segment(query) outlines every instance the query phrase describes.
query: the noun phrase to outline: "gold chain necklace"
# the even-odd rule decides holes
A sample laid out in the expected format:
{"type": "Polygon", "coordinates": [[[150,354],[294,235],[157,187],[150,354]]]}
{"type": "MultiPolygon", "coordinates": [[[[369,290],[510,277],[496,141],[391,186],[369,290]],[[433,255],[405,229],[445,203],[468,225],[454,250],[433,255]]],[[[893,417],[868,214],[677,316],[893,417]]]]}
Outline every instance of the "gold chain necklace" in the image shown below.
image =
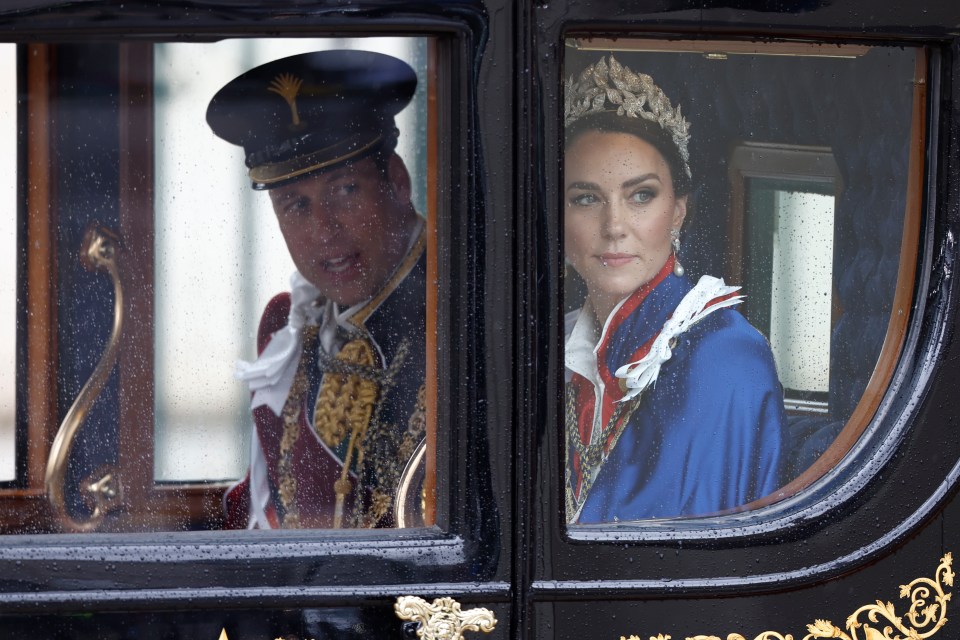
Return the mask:
{"type": "Polygon", "coordinates": [[[566,482],[566,507],[568,520],[582,508],[598,474],[600,468],[616,445],[642,398],[642,393],[629,401],[616,403],[613,413],[606,425],[601,431],[601,437],[594,442],[584,444],[580,436],[576,402],[576,393],[572,383],[567,383],[565,393],[565,427],[567,438],[568,455],[572,449],[580,456],[580,476],[583,478],[579,495],[575,492],[572,468],[568,467],[566,482]],[[610,442],[609,450],[604,451],[609,438],[610,442]]]}

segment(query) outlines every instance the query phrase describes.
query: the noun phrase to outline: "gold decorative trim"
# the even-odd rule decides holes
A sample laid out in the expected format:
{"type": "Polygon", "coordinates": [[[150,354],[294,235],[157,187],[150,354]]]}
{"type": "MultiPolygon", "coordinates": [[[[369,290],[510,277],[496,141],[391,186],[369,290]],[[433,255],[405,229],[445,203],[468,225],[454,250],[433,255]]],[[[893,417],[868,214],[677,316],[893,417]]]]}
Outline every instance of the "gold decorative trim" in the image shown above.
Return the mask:
{"type": "MultiPolygon", "coordinates": [[[[900,598],[910,598],[911,606],[904,616],[898,616],[892,603],[879,600],[874,604],[864,605],[853,612],[845,621],[847,633],[827,619],[816,619],[813,624],[808,624],[804,640],[819,638],[840,638],[844,640],[924,640],[936,634],[946,622],[947,603],[951,600],[952,594],[944,591],[944,586],[953,587],[952,553],[947,553],[942,558],[933,578],[920,577],[900,587],[900,598]],[[857,632],[862,629],[862,635],[857,632]]],[[[756,636],[754,640],[793,640],[793,635],[771,631],[765,631],[756,636]]],[[[716,635],[694,635],[685,640],[722,640],[716,635]]],[[[747,640],[742,634],[731,633],[726,636],[726,640],[747,640]]],[[[659,634],[649,640],[670,640],[671,635],[659,634]]],[[[621,636],[619,640],[641,640],[638,635],[621,636]]]]}
{"type": "MultiPolygon", "coordinates": [[[[336,497],[333,528],[342,528],[346,498],[354,489],[350,476],[355,457],[357,465],[362,465],[364,453],[362,444],[377,403],[380,389],[377,382],[357,374],[348,374],[328,371],[324,375],[315,403],[314,428],[321,440],[332,450],[336,451],[344,439],[349,435],[349,442],[343,459],[340,478],[334,485],[336,497]]],[[[358,337],[344,345],[335,357],[345,363],[364,367],[373,367],[379,364],[372,344],[365,337],[358,337]]]]}
{"type": "Polygon", "coordinates": [[[362,328],[369,317],[400,284],[413,269],[419,260],[425,249],[426,244],[425,231],[422,227],[416,241],[407,254],[381,289],[360,309],[349,318],[348,322],[358,328],[362,328]]]}
{"type": "Polygon", "coordinates": [[[371,141],[365,141],[361,135],[355,135],[308,154],[295,156],[285,161],[274,163],[264,163],[249,169],[248,175],[252,181],[261,186],[256,188],[268,188],[272,185],[348,161],[359,156],[381,143],[384,135],[379,135],[371,141]]]}
{"type": "Polygon", "coordinates": [[[485,608],[476,608],[462,611],[460,603],[449,597],[439,598],[428,604],[424,599],[414,596],[402,596],[397,598],[394,608],[399,619],[418,622],[417,636],[423,640],[460,640],[464,631],[480,631],[488,633],[494,629],[497,621],[492,612],[485,608]]]}
{"type": "Polygon", "coordinates": [[[291,111],[292,127],[300,126],[301,122],[296,102],[296,98],[303,83],[302,79],[296,77],[289,73],[285,73],[278,76],[272,80],[268,87],[268,91],[279,94],[287,103],[291,111]]]}
{"type": "MultiPolygon", "coordinates": [[[[326,446],[335,451],[349,433],[365,433],[377,401],[378,389],[377,382],[357,374],[349,374],[330,371],[325,374],[315,402],[314,415],[314,429],[326,446]]],[[[381,368],[371,342],[364,337],[358,337],[346,343],[335,357],[347,364],[381,368]]],[[[344,464],[345,470],[350,465],[344,464]]]]}

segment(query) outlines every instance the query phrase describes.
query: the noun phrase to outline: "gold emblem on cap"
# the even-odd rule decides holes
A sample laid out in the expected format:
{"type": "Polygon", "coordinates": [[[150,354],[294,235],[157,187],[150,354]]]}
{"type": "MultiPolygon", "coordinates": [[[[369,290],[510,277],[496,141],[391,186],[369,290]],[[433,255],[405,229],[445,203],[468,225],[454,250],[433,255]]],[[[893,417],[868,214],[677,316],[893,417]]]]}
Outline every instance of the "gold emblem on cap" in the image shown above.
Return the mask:
{"type": "Polygon", "coordinates": [[[297,95],[302,85],[303,81],[289,73],[285,73],[276,77],[269,85],[268,90],[278,94],[286,101],[291,111],[292,121],[292,125],[296,127],[301,124],[296,102],[297,95]]]}

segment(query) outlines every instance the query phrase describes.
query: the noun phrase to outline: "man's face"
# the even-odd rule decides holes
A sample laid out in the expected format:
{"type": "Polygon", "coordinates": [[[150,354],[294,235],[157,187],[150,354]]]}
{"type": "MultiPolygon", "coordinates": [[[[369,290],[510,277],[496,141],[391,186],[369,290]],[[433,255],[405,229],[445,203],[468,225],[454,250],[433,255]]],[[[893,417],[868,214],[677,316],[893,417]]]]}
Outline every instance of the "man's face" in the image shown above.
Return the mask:
{"type": "Polygon", "coordinates": [[[290,254],[299,272],[318,288],[324,297],[346,307],[366,300],[381,288],[404,256],[416,216],[410,203],[409,177],[401,159],[394,154],[390,159],[388,169],[382,172],[372,157],[305,177],[292,183],[270,190],[271,201],[290,254]]]}

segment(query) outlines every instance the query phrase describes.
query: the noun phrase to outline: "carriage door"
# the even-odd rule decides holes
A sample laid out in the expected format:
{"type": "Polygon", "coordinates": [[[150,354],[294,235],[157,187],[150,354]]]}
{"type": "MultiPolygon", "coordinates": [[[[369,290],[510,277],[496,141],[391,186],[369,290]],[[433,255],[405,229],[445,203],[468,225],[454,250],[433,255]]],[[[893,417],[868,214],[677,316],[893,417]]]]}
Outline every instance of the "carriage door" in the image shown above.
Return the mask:
{"type": "MultiPolygon", "coordinates": [[[[526,441],[538,466],[530,482],[535,511],[531,546],[542,554],[530,560],[531,638],[674,639],[949,638],[954,551],[957,545],[956,507],[949,504],[957,468],[955,339],[942,339],[955,321],[953,261],[957,217],[956,170],[955,134],[956,42],[923,37],[907,42],[897,24],[928,24],[918,10],[892,11],[894,3],[832,2],[538,3],[534,9],[535,66],[543,97],[542,148],[543,170],[544,251],[549,263],[525,294],[541,301],[540,325],[556,331],[540,344],[540,368],[527,379],[543,419],[543,436],[526,441]],[[566,253],[577,241],[560,212],[608,205],[595,182],[563,175],[588,155],[595,174],[623,175],[623,166],[603,165],[607,146],[631,137],[658,151],[637,134],[574,134],[593,122],[635,118],[663,131],[692,178],[679,245],[665,251],[653,272],[670,256],[660,284],[645,285],[612,312],[603,331],[618,331],[595,352],[600,366],[610,366],[615,399],[642,388],[641,400],[600,423],[600,438],[584,439],[581,396],[564,393],[564,366],[583,354],[564,350],[562,328],[608,293],[600,276],[566,253]],[[714,360],[698,347],[723,330],[720,321],[676,329],[683,307],[656,308],[674,286],[694,286],[704,275],[723,279],[745,296],[735,312],[775,364],[784,448],[773,456],[747,442],[758,425],[737,395],[705,387],[720,376],[731,389],[751,389],[765,373],[755,366],[730,372],[730,364],[746,362],[739,351],[714,360]],[[725,506],[715,496],[726,477],[754,478],[764,460],[779,459],[781,476],[765,490],[725,506]],[[726,399],[707,412],[696,405],[702,395],[726,399]],[[691,447],[679,449],[677,443],[690,427],[698,431],[691,447]],[[839,37],[871,29],[885,41],[839,37]],[[705,439],[718,444],[703,458],[694,447],[705,439]],[[617,362],[611,352],[624,348],[638,357],[617,362]],[[859,20],[865,10],[877,19],[869,28],[859,20]],[[615,341],[646,335],[631,345],[615,341]]],[[[642,213],[623,222],[644,233],[642,213]]],[[[650,180],[630,175],[622,188],[650,180]]],[[[613,253],[608,268],[624,261],[613,253]]]]}
{"type": "MultiPolygon", "coordinates": [[[[0,636],[75,638],[337,638],[509,636],[511,627],[512,293],[507,279],[487,265],[511,264],[512,156],[497,157],[499,172],[486,180],[482,148],[511,136],[511,119],[478,114],[478,94],[483,94],[486,114],[511,113],[511,94],[492,87],[510,81],[510,42],[484,51],[489,19],[482,5],[465,3],[452,12],[427,4],[415,13],[375,7],[331,13],[322,7],[274,13],[269,6],[155,13],[106,8],[76,15],[66,6],[13,18],[2,26],[3,223],[3,370],[0,374],[0,566],[0,636]],[[319,391],[306,428],[278,409],[278,439],[252,438],[251,392],[233,376],[236,362],[255,360],[260,318],[276,294],[290,290],[291,259],[268,194],[252,190],[242,150],[214,136],[204,115],[216,90],[249,69],[290,55],[336,49],[389,55],[417,76],[409,105],[395,117],[397,154],[409,177],[409,203],[416,216],[402,262],[378,294],[336,331],[377,334],[370,361],[322,361],[338,378],[319,391]],[[330,523],[308,517],[322,496],[314,474],[290,452],[305,442],[350,469],[329,486],[360,483],[362,463],[387,480],[361,496],[339,502],[330,523]],[[410,410],[402,415],[365,401],[363,379],[382,357],[374,395],[398,388],[410,410]],[[237,485],[246,490],[239,531],[226,509],[237,485]],[[257,494],[256,451],[277,464],[257,494]],[[367,411],[363,430],[335,415],[367,411]],[[416,354],[423,360],[410,376],[397,363],[416,354]],[[353,460],[340,454],[348,441],[353,460]]],[[[261,92],[300,127],[297,79],[283,76],[261,92]]],[[[286,310],[265,337],[286,325],[286,310]]],[[[302,362],[322,357],[304,346],[302,362]]],[[[364,243],[384,229],[368,227],[364,243]]]]}

